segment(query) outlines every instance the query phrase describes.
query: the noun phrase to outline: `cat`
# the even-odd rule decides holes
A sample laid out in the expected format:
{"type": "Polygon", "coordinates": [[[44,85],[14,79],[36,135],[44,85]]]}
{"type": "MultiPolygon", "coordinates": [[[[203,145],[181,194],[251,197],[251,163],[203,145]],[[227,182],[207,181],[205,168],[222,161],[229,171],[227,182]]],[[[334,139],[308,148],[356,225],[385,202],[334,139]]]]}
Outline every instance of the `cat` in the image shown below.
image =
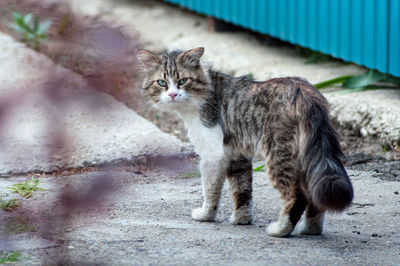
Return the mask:
{"type": "Polygon", "coordinates": [[[175,111],[183,120],[190,139],[200,157],[200,167],[202,182],[203,203],[201,208],[194,209],[191,216],[194,220],[211,222],[216,219],[221,192],[225,179],[229,181],[234,203],[234,209],[230,218],[231,224],[252,224],[252,158],[257,157],[266,158],[267,173],[274,188],[280,192],[283,202],[283,206],[278,220],[270,224],[266,230],[268,236],[283,237],[290,235],[305,211],[305,217],[298,227],[300,234],[322,234],[324,213],[328,210],[336,212],[342,211],[351,204],[353,197],[353,187],[342,163],[343,155],[337,136],[328,119],[328,102],[308,81],[296,77],[276,78],[262,82],[254,81],[244,78],[237,78],[215,71],[201,60],[205,48],[200,47],[186,51],[176,50],[159,56],[143,49],[136,53],[144,71],[143,89],[157,108],[168,111],[175,111]]]}

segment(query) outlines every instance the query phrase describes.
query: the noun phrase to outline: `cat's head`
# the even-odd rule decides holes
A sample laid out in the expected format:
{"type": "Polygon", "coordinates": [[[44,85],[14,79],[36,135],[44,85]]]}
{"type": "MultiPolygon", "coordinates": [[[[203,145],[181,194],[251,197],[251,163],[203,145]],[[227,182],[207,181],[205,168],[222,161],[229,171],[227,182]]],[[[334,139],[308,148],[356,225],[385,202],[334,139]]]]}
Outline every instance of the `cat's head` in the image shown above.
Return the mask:
{"type": "Polygon", "coordinates": [[[200,47],[187,51],[173,51],[159,56],[145,50],[138,50],[137,55],[145,75],[143,83],[143,88],[156,106],[161,109],[166,110],[174,110],[180,112],[190,111],[198,108],[202,105],[209,93],[210,87],[210,79],[208,73],[208,69],[204,67],[200,59],[204,52],[204,48],[200,47]]]}

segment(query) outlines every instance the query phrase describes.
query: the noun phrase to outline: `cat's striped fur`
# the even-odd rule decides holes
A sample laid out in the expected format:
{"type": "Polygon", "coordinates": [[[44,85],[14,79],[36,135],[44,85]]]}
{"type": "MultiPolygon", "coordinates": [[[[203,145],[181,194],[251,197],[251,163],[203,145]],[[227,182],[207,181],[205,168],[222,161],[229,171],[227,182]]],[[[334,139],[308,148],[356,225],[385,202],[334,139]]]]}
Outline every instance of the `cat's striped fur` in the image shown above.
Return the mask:
{"type": "Polygon", "coordinates": [[[176,111],[182,118],[188,130],[188,134],[201,158],[201,168],[204,202],[202,207],[193,211],[191,218],[202,221],[213,221],[216,215],[222,188],[225,178],[229,180],[235,206],[231,218],[232,224],[252,224],[252,158],[256,156],[266,158],[267,172],[272,184],[281,194],[283,201],[283,207],[278,221],[270,225],[267,229],[268,235],[280,237],[290,235],[305,210],[305,220],[299,227],[302,234],[321,234],[323,227],[323,215],[326,210],[341,211],[350,205],[353,197],[353,188],[341,161],[343,156],[336,134],[328,121],[328,104],[325,98],[308,82],[300,78],[276,78],[261,83],[242,78],[235,78],[213,70],[203,65],[200,59],[204,51],[203,47],[185,51],[174,51],[158,56],[144,50],[138,51],[138,57],[145,70],[144,88],[156,106],[164,110],[176,111]]]}

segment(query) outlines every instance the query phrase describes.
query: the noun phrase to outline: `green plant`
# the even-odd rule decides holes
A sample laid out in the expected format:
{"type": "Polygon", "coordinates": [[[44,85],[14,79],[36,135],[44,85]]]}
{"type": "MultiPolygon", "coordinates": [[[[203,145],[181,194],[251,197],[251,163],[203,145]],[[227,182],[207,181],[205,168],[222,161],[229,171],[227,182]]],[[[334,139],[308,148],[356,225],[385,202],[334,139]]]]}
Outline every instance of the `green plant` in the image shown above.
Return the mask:
{"type": "Polygon", "coordinates": [[[6,252],[0,251],[0,264],[3,264],[9,262],[15,262],[20,260],[20,258],[21,254],[18,252],[6,252]]]}
{"type": "Polygon", "coordinates": [[[35,16],[31,13],[24,15],[14,11],[13,16],[13,23],[9,23],[9,26],[14,29],[18,32],[23,35],[27,43],[33,43],[34,49],[38,51],[40,48],[40,42],[48,37],[46,33],[49,28],[51,24],[51,20],[47,20],[43,22],[40,22],[40,18],[35,16]]]}
{"type": "Polygon", "coordinates": [[[325,81],[315,84],[314,85],[315,88],[320,89],[332,86],[338,84],[342,84],[342,83],[355,76],[348,75],[347,76],[343,76],[339,77],[329,80],[325,81]]]}
{"type": "Polygon", "coordinates": [[[21,206],[21,201],[17,199],[14,199],[6,200],[2,197],[0,197],[0,208],[6,211],[11,211],[16,209],[21,206]]]}
{"type": "Polygon", "coordinates": [[[201,174],[199,170],[195,169],[193,171],[184,173],[179,176],[179,178],[196,178],[201,177],[201,174]]]}
{"type": "Polygon", "coordinates": [[[254,172],[264,172],[263,167],[264,169],[265,165],[262,165],[253,169],[254,172]]]}
{"type": "Polygon", "coordinates": [[[20,217],[14,217],[13,219],[8,221],[5,225],[6,232],[10,234],[17,234],[25,232],[31,232],[36,231],[36,227],[30,223],[32,222],[30,220],[27,216],[26,218],[20,217]]]}
{"type": "Polygon", "coordinates": [[[253,81],[254,81],[254,77],[253,73],[248,73],[246,76],[247,79],[253,81]]]}
{"type": "Polygon", "coordinates": [[[40,188],[38,187],[39,181],[40,183],[39,179],[31,179],[23,183],[19,183],[15,184],[8,189],[12,191],[12,192],[20,194],[22,197],[29,198],[32,196],[34,190],[35,191],[43,191],[46,189],[40,188]]]}
{"type": "Polygon", "coordinates": [[[388,149],[388,147],[385,143],[385,145],[383,145],[383,152],[386,153],[388,149]]]}
{"type": "Polygon", "coordinates": [[[352,76],[343,76],[332,79],[315,84],[314,85],[315,88],[320,89],[326,88],[335,85],[341,85],[342,89],[343,88],[351,89],[348,91],[359,91],[375,89],[388,88],[400,88],[400,79],[393,76],[389,74],[384,74],[375,70],[369,70],[363,74],[352,76]]]}

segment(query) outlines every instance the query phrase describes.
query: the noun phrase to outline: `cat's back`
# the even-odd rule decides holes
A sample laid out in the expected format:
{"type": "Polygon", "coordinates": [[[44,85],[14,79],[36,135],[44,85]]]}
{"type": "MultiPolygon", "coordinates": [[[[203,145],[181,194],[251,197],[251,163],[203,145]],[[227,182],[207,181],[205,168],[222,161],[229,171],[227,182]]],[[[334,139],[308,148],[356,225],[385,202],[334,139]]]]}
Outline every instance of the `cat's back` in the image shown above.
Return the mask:
{"type": "Polygon", "coordinates": [[[278,107],[283,107],[286,109],[298,109],[298,107],[307,108],[316,104],[322,107],[323,109],[328,110],[328,104],[324,96],[305,79],[298,77],[283,77],[281,78],[275,78],[264,81],[252,81],[244,79],[238,79],[234,80],[231,89],[228,93],[238,104],[251,106],[252,105],[277,108],[278,107]]]}

